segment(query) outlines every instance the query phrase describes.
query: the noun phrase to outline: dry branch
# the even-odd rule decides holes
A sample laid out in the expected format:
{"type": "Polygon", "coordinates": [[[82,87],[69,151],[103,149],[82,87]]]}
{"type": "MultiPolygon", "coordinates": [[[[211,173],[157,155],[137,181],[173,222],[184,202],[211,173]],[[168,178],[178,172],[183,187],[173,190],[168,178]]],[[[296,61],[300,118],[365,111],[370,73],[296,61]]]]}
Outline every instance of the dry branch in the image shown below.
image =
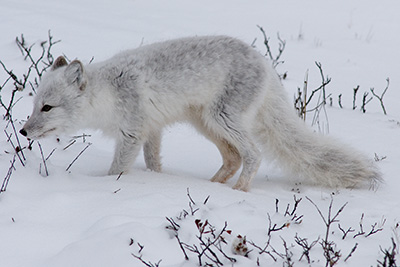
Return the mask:
{"type": "Polygon", "coordinates": [[[384,90],[380,96],[375,93],[374,88],[372,88],[370,89],[373,95],[374,96],[379,100],[384,113],[384,115],[388,115],[387,114],[383,101],[383,98],[387,91],[389,87],[389,82],[390,82],[389,78],[386,79],[387,83],[387,84],[384,90]]]}
{"type": "Polygon", "coordinates": [[[23,34],[15,39],[17,45],[25,59],[30,61],[30,65],[25,73],[18,77],[12,70],[8,69],[4,63],[0,59],[0,64],[8,76],[0,87],[0,92],[4,89],[8,82],[13,81],[14,89],[12,89],[10,98],[7,104],[0,94],[0,105],[5,110],[4,119],[11,120],[12,109],[17,102],[21,99],[21,97],[16,100],[16,96],[17,92],[23,91],[28,83],[35,93],[35,88],[38,84],[42,76],[51,65],[54,59],[51,53],[51,48],[61,40],[53,41],[53,37],[49,29],[48,34],[48,40],[40,43],[41,49],[41,53],[38,58],[34,58],[32,50],[35,44],[28,45],[23,34]],[[36,77],[31,78],[33,70],[36,77]]]}

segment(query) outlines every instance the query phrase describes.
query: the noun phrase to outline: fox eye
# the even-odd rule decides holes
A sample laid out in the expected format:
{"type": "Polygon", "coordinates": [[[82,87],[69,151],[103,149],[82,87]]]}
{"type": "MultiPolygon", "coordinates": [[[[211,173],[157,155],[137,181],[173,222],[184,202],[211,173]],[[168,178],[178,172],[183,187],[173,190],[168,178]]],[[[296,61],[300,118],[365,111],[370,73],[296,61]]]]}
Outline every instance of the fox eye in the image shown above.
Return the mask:
{"type": "Polygon", "coordinates": [[[41,110],[42,112],[46,112],[50,111],[53,107],[49,105],[44,105],[41,110]]]}

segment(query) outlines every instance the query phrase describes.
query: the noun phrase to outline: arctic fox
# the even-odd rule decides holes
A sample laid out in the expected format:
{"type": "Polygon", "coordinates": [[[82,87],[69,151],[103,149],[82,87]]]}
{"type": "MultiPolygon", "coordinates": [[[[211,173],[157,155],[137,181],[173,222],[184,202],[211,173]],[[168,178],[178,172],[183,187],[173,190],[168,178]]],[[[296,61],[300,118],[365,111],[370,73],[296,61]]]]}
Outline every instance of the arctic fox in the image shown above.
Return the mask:
{"type": "Polygon", "coordinates": [[[223,164],[211,181],[224,183],[243,167],[239,179],[233,188],[245,191],[249,190],[251,182],[259,167],[262,156],[260,150],[278,160],[283,169],[321,185],[336,187],[352,187],[365,183],[373,183],[380,180],[380,174],[369,160],[358,153],[325,137],[314,133],[303,124],[291,108],[277,74],[264,57],[247,44],[234,38],[223,36],[185,38],[152,44],[123,52],[103,62],[84,66],[80,61],[74,60],[69,65],[63,57],[57,58],[51,69],[42,79],[35,98],[33,112],[20,133],[30,139],[38,139],[49,135],[75,131],[81,128],[96,128],[116,138],[115,156],[108,174],[127,172],[143,144],[146,167],[157,172],[161,172],[160,147],[162,128],[177,121],[188,121],[201,133],[215,144],[221,153],[223,164]]]}

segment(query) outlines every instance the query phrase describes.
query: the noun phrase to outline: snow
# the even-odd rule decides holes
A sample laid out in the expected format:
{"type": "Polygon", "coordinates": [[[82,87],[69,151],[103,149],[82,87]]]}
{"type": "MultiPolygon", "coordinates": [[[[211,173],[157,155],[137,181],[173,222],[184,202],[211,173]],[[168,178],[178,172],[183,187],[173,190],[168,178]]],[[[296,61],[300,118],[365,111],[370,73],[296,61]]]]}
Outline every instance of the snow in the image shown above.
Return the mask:
{"type": "MultiPolygon", "coordinates": [[[[162,174],[147,171],[141,154],[129,174],[119,178],[106,175],[113,153],[113,141],[94,131],[84,130],[76,134],[91,134],[84,143],[81,137],[70,148],[63,150],[71,138],[63,135],[58,143],[54,137],[40,141],[46,156],[56,147],[47,164],[49,176],[45,177],[40,153],[36,143],[32,151],[24,150],[27,160],[24,168],[17,158],[7,191],[0,194],[0,257],[2,266],[146,266],[130,254],[142,255],[142,259],[154,264],[161,260],[160,266],[198,266],[197,256],[187,250],[190,260],[186,261],[172,230],[165,229],[169,224],[165,217],[174,218],[180,226],[179,237],[189,245],[197,243],[195,219],[206,220],[220,231],[226,222],[232,233],[224,235],[228,243],[225,249],[229,255],[238,259],[234,266],[256,266],[257,256],[262,266],[281,266],[285,260],[278,257],[277,262],[265,254],[260,255],[254,246],[248,258],[232,254],[229,246],[239,234],[261,247],[267,242],[268,216],[278,227],[290,219],[283,215],[287,205],[294,206],[293,196],[302,199],[295,214],[304,215],[300,224],[291,223],[288,227],[272,234],[271,243],[278,252],[285,253],[282,240],[288,243],[295,266],[325,266],[321,245],[317,243],[310,253],[313,263],[309,265],[304,257],[299,261],[302,249],[294,242],[295,234],[311,241],[325,236],[326,227],[316,208],[306,198],[310,198],[326,217],[332,198],[333,202],[332,214],[348,202],[338,219],[342,227],[355,229],[344,241],[336,222],[332,226],[331,238],[343,254],[337,266],[376,266],[383,256],[379,249],[391,247],[391,236],[399,243],[400,203],[398,193],[400,186],[398,179],[400,156],[399,96],[400,38],[399,1],[348,0],[328,1],[306,0],[269,1],[255,0],[192,1],[174,0],[167,1],[141,0],[90,1],[86,0],[55,1],[3,0],[1,4],[0,29],[0,60],[17,74],[23,73],[28,68],[13,40],[22,33],[30,44],[46,40],[49,28],[55,40],[62,39],[53,48],[53,56],[64,54],[71,59],[79,58],[85,63],[103,60],[122,50],[158,41],[185,36],[224,34],[240,38],[250,44],[257,37],[256,48],[264,54],[263,37],[256,25],[262,26],[268,34],[274,52],[278,49],[277,32],[287,42],[283,57],[284,63],[278,66],[278,72],[288,72],[288,78],[283,82],[291,98],[302,84],[305,74],[309,69],[309,88],[317,88],[322,81],[314,61],[321,62],[325,75],[333,78],[327,89],[333,98],[333,107],[327,107],[329,134],[345,144],[350,144],[373,159],[375,154],[386,159],[377,162],[385,181],[376,191],[363,189],[330,189],[301,184],[293,177],[288,177],[272,163],[264,161],[248,193],[231,190],[237,175],[224,185],[207,181],[220,166],[221,160],[216,148],[187,125],[179,124],[165,130],[162,153],[164,170],[162,174]],[[388,115],[384,115],[376,98],[369,103],[365,115],[360,110],[362,95],[373,87],[379,94],[386,87],[386,77],[390,77],[390,85],[384,100],[388,115]],[[368,233],[376,222],[383,230],[368,237],[352,237],[360,230],[359,224],[362,213],[364,230],[368,233]],[[183,210],[190,211],[187,188],[199,211],[181,220],[175,219],[183,210]],[[352,110],[353,89],[360,84],[356,110],[352,110]],[[93,143],[66,172],[67,167],[89,142],[93,143]],[[357,241],[358,246],[352,257],[343,262],[357,241]],[[337,97],[342,93],[343,109],[338,108],[337,97]],[[275,209],[275,199],[279,199],[279,213],[275,209]],[[210,195],[207,205],[201,204],[210,195]],[[138,244],[145,246],[140,253],[138,244]]],[[[12,109],[17,129],[32,110],[32,99],[27,88],[17,96],[24,96],[12,109]]],[[[13,151],[5,135],[0,134],[0,178],[6,177],[13,151]]],[[[7,100],[12,88],[8,85],[0,94],[7,100]]],[[[8,76],[0,69],[0,84],[8,76]]],[[[1,129],[6,128],[6,121],[0,120],[1,129]]]]}

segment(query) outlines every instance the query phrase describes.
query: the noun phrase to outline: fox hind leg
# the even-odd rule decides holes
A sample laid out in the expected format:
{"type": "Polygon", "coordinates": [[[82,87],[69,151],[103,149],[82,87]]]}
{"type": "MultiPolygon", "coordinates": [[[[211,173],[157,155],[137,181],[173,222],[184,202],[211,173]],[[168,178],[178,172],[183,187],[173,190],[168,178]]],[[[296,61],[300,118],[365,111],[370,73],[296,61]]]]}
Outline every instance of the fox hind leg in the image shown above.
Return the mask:
{"type": "Polygon", "coordinates": [[[191,121],[194,127],[202,134],[208,139],[216,145],[222,157],[223,164],[217,172],[211,179],[212,182],[224,183],[234,175],[241,166],[241,158],[239,153],[235,146],[231,144],[226,140],[219,137],[207,127],[202,119],[197,115],[201,112],[197,111],[191,115],[191,121]]]}
{"type": "Polygon", "coordinates": [[[248,191],[250,188],[251,182],[258,170],[261,162],[261,154],[260,152],[250,139],[244,139],[238,148],[240,154],[243,162],[243,166],[242,171],[237,182],[232,188],[235,189],[244,191],[248,191]]]}
{"type": "Polygon", "coordinates": [[[216,133],[231,144],[239,154],[242,161],[242,171],[237,182],[233,188],[238,190],[247,191],[249,190],[251,182],[257,172],[261,162],[261,153],[254,143],[250,135],[247,131],[244,123],[242,122],[243,116],[230,113],[225,110],[221,110],[217,115],[212,126],[215,130],[216,133]]]}
{"type": "Polygon", "coordinates": [[[215,174],[211,180],[213,182],[225,183],[229,179],[235,174],[240,167],[242,162],[240,155],[237,149],[227,141],[222,139],[219,139],[214,141],[221,154],[223,160],[223,164],[216,174],[215,174]]]}
{"type": "Polygon", "coordinates": [[[237,172],[240,167],[242,162],[241,157],[238,151],[234,146],[224,139],[220,139],[215,137],[207,136],[217,147],[222,157],[223,164],[217,172],[212,178],[211,181],[214,182],[225,183],[229,179],[237,172]]]}
{"type": "Polygon", "coordinates": [[[240,120],[235,120],[231,118],[222,119],[227,114],[222,112],[214,118],[206,120],[198,120],[195,124],[196,128],[215,144],[219,150],[223,159],[223,165],[210,181],[223,183],[225,182],[234,175],[243,163],[243,169],[238,181],[233,188],[244,191],[248,191],[250,184],[258,169],[261,161],[261,154],[251,139],[249,135],[240,125],[240,120]],[[206,125],[205,121],[209,122],[206,125]]]}

